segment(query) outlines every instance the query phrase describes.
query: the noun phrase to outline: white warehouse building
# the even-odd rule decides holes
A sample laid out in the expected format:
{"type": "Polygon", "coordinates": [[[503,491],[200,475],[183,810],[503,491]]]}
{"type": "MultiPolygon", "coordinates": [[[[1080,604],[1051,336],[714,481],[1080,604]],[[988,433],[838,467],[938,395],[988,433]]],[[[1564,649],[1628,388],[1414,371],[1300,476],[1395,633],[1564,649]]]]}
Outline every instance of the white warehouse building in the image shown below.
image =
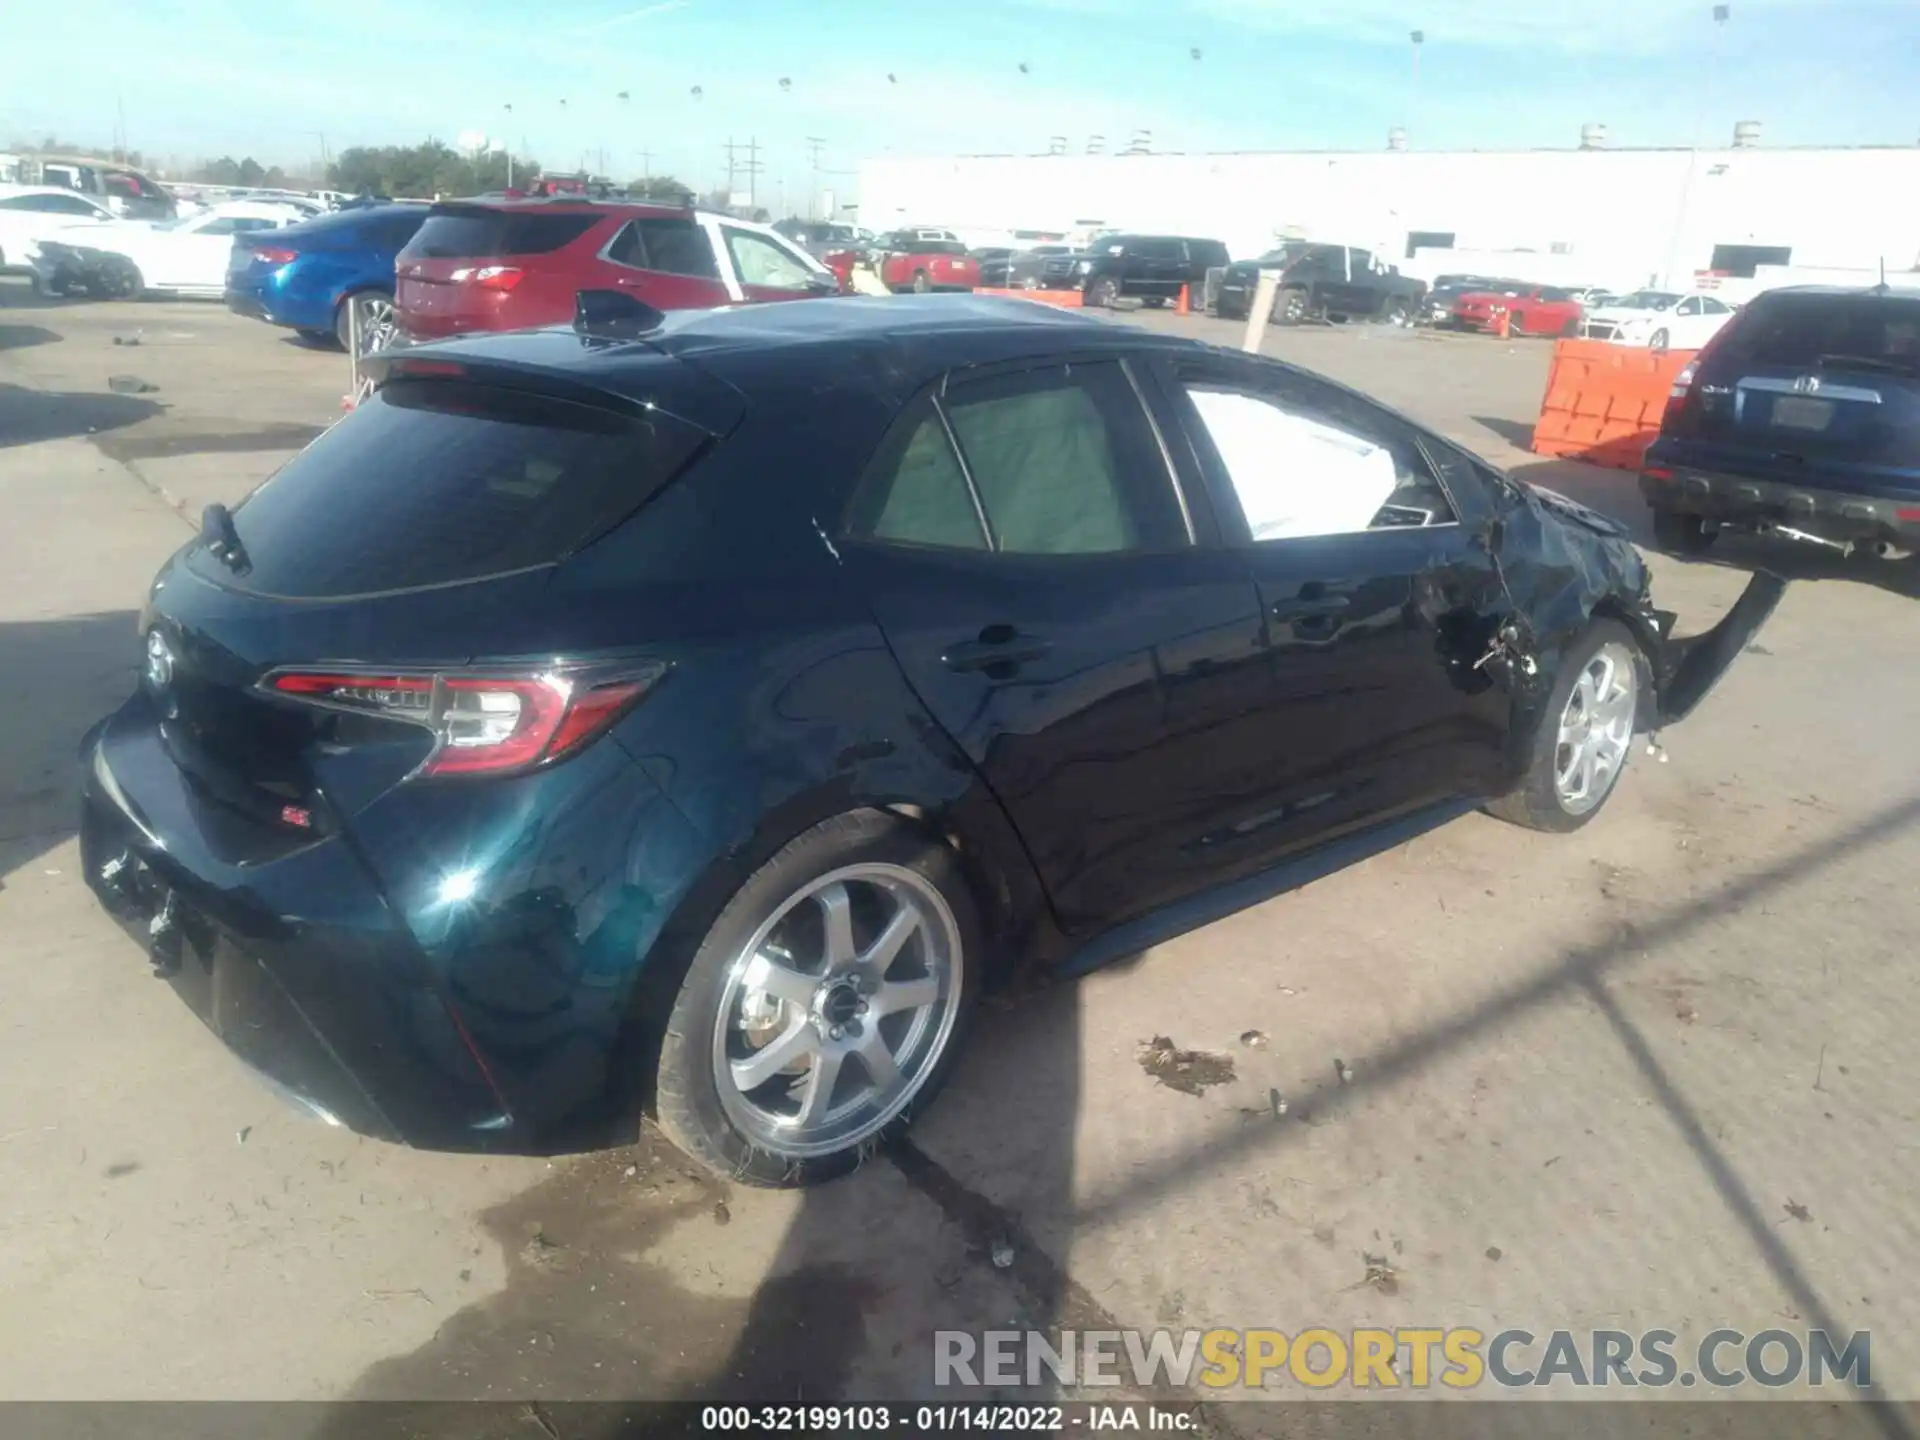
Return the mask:
{"type": "Polygon", "coordinates": [[[1431,153],[1407,149],[1397,131],[1384,151],[871,158],[860,169],[859,223],[878,232],[907,225],[944,226],[979,244],[1016,234],[1129,230],[1218,238],[1236,258],[1254,258],[1282,239],[1297,238],[1363,247],[1423,278],[1449,271],[1496,273],[1539,282],[1626,288],[1652,284],[1685,287],[1700,271],[1752,276],[1756,264],[1896,273],[1920,270],[1920,147],[1766,148],[1754,122],[1742,122],[1727,149],[1609,149],[1601,126],[1587,126],[1579,148],[1431,153]]]}

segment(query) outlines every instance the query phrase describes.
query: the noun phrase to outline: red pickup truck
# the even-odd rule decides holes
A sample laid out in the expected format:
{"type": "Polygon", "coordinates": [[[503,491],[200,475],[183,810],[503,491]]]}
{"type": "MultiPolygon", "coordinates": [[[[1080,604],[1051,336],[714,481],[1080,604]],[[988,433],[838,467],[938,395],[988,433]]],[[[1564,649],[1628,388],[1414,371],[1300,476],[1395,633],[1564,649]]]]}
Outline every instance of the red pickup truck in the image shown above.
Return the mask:
{"type": "Polygon", "coordinates": [[[960,241],[921,239],[913,231],[899,231],[882,238],[877,247],[881,253],[879,272],[882,282],[894,291],[973,290],[980,285],[980,265],[960,241]]]}

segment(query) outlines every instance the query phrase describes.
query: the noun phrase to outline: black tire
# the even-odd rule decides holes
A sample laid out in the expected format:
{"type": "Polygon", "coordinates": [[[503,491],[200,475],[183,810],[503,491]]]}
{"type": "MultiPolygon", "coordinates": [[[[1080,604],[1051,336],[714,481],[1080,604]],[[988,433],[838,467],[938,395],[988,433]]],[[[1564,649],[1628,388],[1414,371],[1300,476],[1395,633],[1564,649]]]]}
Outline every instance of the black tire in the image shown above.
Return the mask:
{"type": "Polygon", "coordinates": [[[929,292],[933,287],[927,272],[923,269],[918,269],[914,274],[911,287],[914,292],[923,294],[929,292]]]}
{"type": "Polygon", "coordinates": [[[1084,304],[1089,307],[1098,308],[1110,308],[1118,297],[1119,289],[1117,282],[1110,277],[1100,277],[1089,285],[1084,296],[1084,304]]]}
{"type": "Polygon", "coordinates": [[[908,1128],[948,1078],[961,1049],[979,990],[985,949],[978,911],[954,853],[896,818],[876,811],[859,811],[824,820],[789,843],[742,885],[719,915],[695,953],[674,1002],[659,1048],[654,1091],[655,1113],[662,1132],[690,1157],[725,1178],[765,1187],[799,1187],[844,1175],[908,1128]],[[752,1142],[727,1113],[714,1072],[712,1047],[731,964],[759,927],[794,895],[832,870],[863,863],[879,863],[910,869],[932,885],[951,912],[960,941],[958,1006],[943,1048],[934,1054],[909,1103],[875,1134],[833,1153],[802,1158],[776,1153],[752,1142]]]}
{"type": "Polygon", "coordinates": [[[1673,555],[1697,555],[1709,550],[1717,537],[1717,530],[1708,530],[1701,516],[1665,509],[1654,509],[1653,514],[1653,527],[1656,541],[1660,549],[1673,555]]]}
{"type": "Polygon", "coordinates": [[[1649,348],[1656,352],[1663,352],[1669,348],[1670,336],[1668,329],[1663,328],[1653,332],[1649,340],[1649,348]]]}
{"type": "Polygon", "coordinates": [[[1145,297],[1142,302],[1145,307],[1157,309],[1165,307],[1168,302],[1165,297],[1145,297]]]}
{"type": "Polygon", "coordinates": [[[1616,621],[1596,620],[1568,649],[1529,742],[1524,776],[1513,792],[1488,802],[1484,808],[1491,815],[1517,825],[1549,833],[1568,833],[1584,826],[1604,810],[1630,760],[1635,736],[1631,735],[1599,801],[1579,813],[1571,812],[1559,797],[1556,781],[1560,720],[1583,670],[1607,644],[1623,645],[1634,661],[1635,696],[1643,699],[1650,681],[1647,663],[1633,634],[1616,621]]]}
{"type": "Polygon", "coordinates": [[[144,277],[136,264],[130,260],[117,257],[102,263],[87,276],[87,291],[99,298],[117,300],[139,300],[145,292],[144,277]]]}
{"type": "Polygon", "coordinates": [[[1301,323],[1307,318],[1308,300],[1306,292],[1298,287],[1286,287],[1276,293],[1270,313],[1271,322],[1284,325],[1295,325],[1301,323]]]}

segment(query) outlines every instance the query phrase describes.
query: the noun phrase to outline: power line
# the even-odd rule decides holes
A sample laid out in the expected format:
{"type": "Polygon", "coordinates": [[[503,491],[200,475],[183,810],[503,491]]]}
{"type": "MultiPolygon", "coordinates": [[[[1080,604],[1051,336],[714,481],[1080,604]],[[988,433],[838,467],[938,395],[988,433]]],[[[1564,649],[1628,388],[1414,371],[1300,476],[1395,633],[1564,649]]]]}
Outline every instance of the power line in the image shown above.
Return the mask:
{"type": "Polygon", "coordinates": [[[744,176],[747,183],[749,208],[756,207],[757,177],[764,168],[759,158],[760,149],[755,138],[751,137],[743,144],[738,144],[729,138],[725,143],[729,205],[737,191],[740,177],[744,176]]]}

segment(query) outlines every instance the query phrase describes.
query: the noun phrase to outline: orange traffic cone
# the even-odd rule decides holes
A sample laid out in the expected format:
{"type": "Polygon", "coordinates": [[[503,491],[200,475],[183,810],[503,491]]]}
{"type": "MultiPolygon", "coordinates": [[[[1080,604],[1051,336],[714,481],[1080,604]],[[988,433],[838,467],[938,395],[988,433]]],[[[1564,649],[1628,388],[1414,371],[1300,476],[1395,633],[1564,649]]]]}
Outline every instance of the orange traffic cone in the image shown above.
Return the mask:
{"type": "Polygon", "coordinates": [[[1504,309],[1500,309],[1494,316],[1493,332],[1497,338],[1504,339],[1510,338],[1510,313],[1504,309]]]}
{"type": "Polygon", "coordinates": [[[1189,286],[1183,285],[1180,290],[1175,313],[1183,316],[1191,314],[1189,286]]]}

